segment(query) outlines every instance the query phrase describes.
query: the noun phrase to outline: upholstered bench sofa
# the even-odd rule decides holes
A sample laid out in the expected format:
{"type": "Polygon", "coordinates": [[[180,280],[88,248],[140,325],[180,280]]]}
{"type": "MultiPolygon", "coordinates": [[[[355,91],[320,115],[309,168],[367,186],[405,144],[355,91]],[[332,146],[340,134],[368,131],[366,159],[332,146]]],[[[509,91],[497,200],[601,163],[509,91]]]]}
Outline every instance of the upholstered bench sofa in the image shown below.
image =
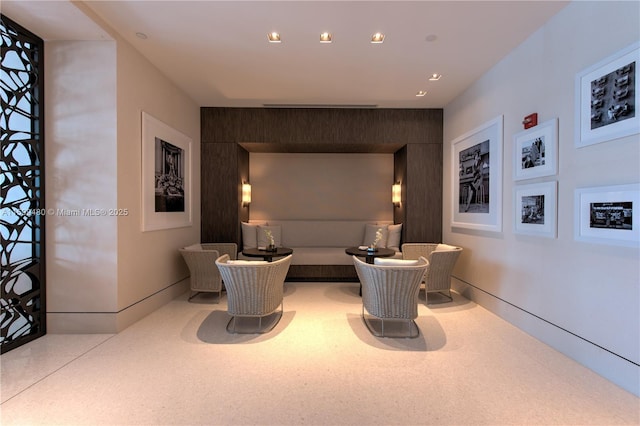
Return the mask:
{"type": "Polygon", "coordinates": [[[357,277],[351,256],[344,253],[347,247],[366,245],[372,244],[376,237],[376,231],[380,230],[382,237],[377,246],[391,248],[396,251],[395,258],[403,258],[400,249],[401,224],[394,224],[388,221],[322,220],[252,220],[242,223],[242,238],[243,244],[237,259],[251,259],[241,254],[243,248],[266,247],[269,243],[266,230],[270,232],[275,241],[275,245],[292,248],[293,255],[287,279],[291,281],[356,281],[357,277]]]}

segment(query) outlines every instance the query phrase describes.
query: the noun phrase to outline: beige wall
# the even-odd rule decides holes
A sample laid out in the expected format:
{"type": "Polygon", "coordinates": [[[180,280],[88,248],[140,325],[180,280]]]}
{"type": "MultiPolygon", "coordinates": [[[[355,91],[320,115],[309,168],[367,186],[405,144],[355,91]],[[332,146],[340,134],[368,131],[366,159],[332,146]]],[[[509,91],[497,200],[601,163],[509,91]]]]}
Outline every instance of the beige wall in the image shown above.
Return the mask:
{"type": "Polygon", "coordinates": [[[444,109],[444,125],[444,197],[443,234],[445,242],[462,246],[465,250],[455,270],[458,289],[524,330],[636,394],[640,392],[639,374],[640,352],[640,302],[638,249],[585,243],[574,240],[574,192],[576,188],[639,182],[640,143],[638,135],[577,149],[574,145],[574,83],[576,74],[639,39],[639,4],[635,2],[573,2],[444,109]],[[474,232],[453,232],[450,225],[452,184],[451,169],[451,141],[501,114],[504,114],[503,223],[503,232],[496,235],[474,232]],[[556,176],[525,181],[517,184],[556,180],[558,184],[558,239],[522,236],[514,233],[513,135],[523,130],[521,119],[532,112],[538,112],[539,122],[559,118],[559,170],[556,176]]]}
{"type": "MultiPolygon", "coordinates": [[[[97,208],[126,210],[128,214],[119,216],[79,217],[53,216],[47,225],[47,258],[48,333],[67,333],[118,332],[186,290],[188,271],[178,252],[179,247],[200,241],[200,138],[199,107],[181,92],[126,42],[113,33],[108,26],[95,19],[113,37],[113,41],[45,42],[47,66],[46,168],[47,190],[47,205],[56,208],[81,209],[97,208]],[[149,232],[141,232],[141,111],[147,112],[192,139],[192,164],[193,226],[149,232]]],[[[89,17],[92,13],[79,4],[89,17]]]]}
{"type": "Polygon", "coordinates": [[[250,181],[252,185],[252,202],[250,208],[250,219],[309,220],[393,220],[393,205],[391,201],[391,186],[393,182],[393,154],[281,153],[250,153],[250,181]]]}
{"type": "Polygon", "coordinates": [[[116,83],[115,56],[115,43],[108,41],[60,41],[45,43],[45,102],[45,172],[46,206],[51,214],[47,214],[46,230],[47,308],[48,331],[80,330],[84,327],[113,328],[114,321],[104,314],[87,315],[76,312],[115,312],[117,289],[117,218],[112,216],[93,216],[86,213],[88,209],[111,209],[117,206],[116,125],[117,121],[115,87],[116,83]]]}
{"type": "MultiPolygon", "coordinates": [[[[188,271],[177,249],[200,241],[200,122],[199,107],[182,93],[126,42],[119,41],[118,46],[118,88],[118,204],[130,208],[131,215],[118,219],[118,309],[122,310],[146,297],[171,286],[188,276],[188,271]],[[141,116],[143,110],[192,139],[192,205],[193,223],[191,227],[145,232],[141,232],[141,116]]],[[[178,286],[156,302],[151,301],[144,311],[148,312],[155,306],[184,291],[185,286],[178,286]]]]}

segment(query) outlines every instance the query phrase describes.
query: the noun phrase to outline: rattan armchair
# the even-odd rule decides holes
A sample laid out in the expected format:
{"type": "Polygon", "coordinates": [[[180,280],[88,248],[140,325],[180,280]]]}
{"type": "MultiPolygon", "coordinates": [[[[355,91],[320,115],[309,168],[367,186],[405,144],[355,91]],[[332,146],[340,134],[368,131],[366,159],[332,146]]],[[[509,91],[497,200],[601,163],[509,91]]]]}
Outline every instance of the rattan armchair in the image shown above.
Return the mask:
{"type": "Polygon", "coordinates": [[[414,320],[418,315],[418,295],[423,277],[429,266],[428,261],[423,257],[409,265],[401,260],[397,261],[395,266],[391,264],[383,265],[369,264],[354,256],[353,260],[355,268],[362,286],[362,319],[366,326],[373,335],[379,337],[418,337],[419,329],[414,320]],[[397,331],[400,324],[401,331],[397,331]]]}
{"type": "Polygon", "coordinates": [[[462,251],[461,247],[452,246],[444,244],[426,243],[406,243],[402,245],[403,259],[416,259],[421,256],[427,258],[430,266],[424,277],[425,289],[425,302],[429,304],[428,297],[428,293],[438,293],[452,301],[451,290],[451,281],[450,277],[453,269],[462,251]]]}
{"type": "Polygon", "coordinates": [[[229,255],[224,255],[215,261],[225,283],[228,304],[227,310],[231,318],[226,328],[228,332],[248,334],[265,333],[273,329],[280,320],[283,310],[283,291],[284,283],[291,261],[292,255],[271,262],[261,261],[240,261],[230,262],[229,255]],[[245,320],[258,318],[258,325],[248,328],[238,323],[254,322],[245,320]],[[263,327],[263,319],[265,319],[265,324],[263,327]]]}
{"type": "Polygon", "coordinates": [[[203,243],[193,245],[179,249],[190,271],[190,287],[191,293],[189,297],[189,301],[202,292],[211,292],[218,293],[218,301],[222,291],[223,285],[221,276],[215,264],[216,259],[224,254],[228,254],[231,259],[235,259],[237,255],[237,244],[233,243],[203,243]]]}

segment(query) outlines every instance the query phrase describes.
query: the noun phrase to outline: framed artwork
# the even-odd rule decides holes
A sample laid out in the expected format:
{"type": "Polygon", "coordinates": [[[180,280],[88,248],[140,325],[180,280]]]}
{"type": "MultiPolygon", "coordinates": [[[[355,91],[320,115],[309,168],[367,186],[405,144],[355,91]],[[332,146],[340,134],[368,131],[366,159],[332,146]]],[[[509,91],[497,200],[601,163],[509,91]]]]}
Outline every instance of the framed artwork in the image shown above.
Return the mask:
{"type": "Polygon", "coordinates": [[[576,77],[575,85],[576,99],[576,116],[575,143],[577,147],[582,147],[635,134],[640,131],[640,118],[636,109],[639,103],[638,61],[640,60],[640,41],[632,45],[580,72],[576,77]]]}
{"type": "Polygon", "coordinates": [[[514,215],[515,233],[532,235],[551,238],[557,238],[557,181],[548,182],[516,186],[514,189],[514,215]]]}
{"type": "Polygon", "coordinates": [[[637,219],[637,215],[640,204],[640,183],[623,185],[588,188],[580,188],[575,190],[575,236],[576,240],[598,243],[636,247],[640,247],[640,225],[637,219]]]}
{"type": "Polygon", "coordinates": [[[147,231],[192,226],[192,212],[191,175],[192,171],[191,156],[192,140],[188,137],[148,114],[142,111],[142,212],[141,225],[142,231],[147,231]]]}
{"type": "Polygon", "coordinates": [[[552,176],[557,173],[558,139],[558,120],[555,118],[514,135],[514,180],[520,180],[546,176],[552,176]]]}
{"type": "Polygon", "coordinates": [[[502,232],[502,167],[503,133],[503,116],[501,115],[452,141],[452,154],[451,158],[452,182],[453,187],[451,229],[460,228],[498,232],[502,232]]]}

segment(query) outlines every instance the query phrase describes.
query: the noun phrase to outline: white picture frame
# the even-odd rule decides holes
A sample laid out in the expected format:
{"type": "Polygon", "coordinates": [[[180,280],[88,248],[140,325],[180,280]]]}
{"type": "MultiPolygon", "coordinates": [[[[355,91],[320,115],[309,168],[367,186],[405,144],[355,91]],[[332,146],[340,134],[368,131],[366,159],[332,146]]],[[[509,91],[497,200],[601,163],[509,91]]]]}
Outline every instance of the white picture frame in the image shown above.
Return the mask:
{"type": "Polygon", "coordinates": [[[575,189],[575,239],[579,241],[633,247],[640,247],[640,223],[637,218],[640,205],[640,183],[622,185],[584,188],[575,189]]]}
{"type": "Polygon", "coordinates": [[[192,160],[191,156],[192,142],[190,138],[147,113],[142,111],[142,133],[141,142],[142,154],[141,181],[141,228],[143,232],[192,226],[192,160]]]}
{"type": "Polygon", "coordinates": [[[637,109],[640,104],[640,87],[638,66],[640,62],[640,42],[636,42],[601,61],[587,68],[576,75],[575,86],[576,105],[575,134],[575,145],[579,148],[636,134],[640,131],[640,115],[637,109]]]}
{"type": "Polygon", "coordinates": [[[552,176],[557,174],[558,156],[558,119],[554,118],[531,128],[514,135],[513,179],[516,181],[547,176],[552,176]]]}
{"type": "Polygon", "coordinates": [[[503,156],[503,116],[501,115],[455,139],[451,145],[452,152],[451,161],[453,195],[452,200],[451,228],[454,232],[459,228],[493,232],[502,232],[502,190],[503,156]],[[481,184],[475,189],[479,171],[480,175],[479,179],[481,184]]]}
{"type": "Polygon", "coordinates": [[[523,234],[551,238],[557,238],[557,181],[546,182],[515,186],[514,191],[514,232],[518,234],[523,234]]]}

